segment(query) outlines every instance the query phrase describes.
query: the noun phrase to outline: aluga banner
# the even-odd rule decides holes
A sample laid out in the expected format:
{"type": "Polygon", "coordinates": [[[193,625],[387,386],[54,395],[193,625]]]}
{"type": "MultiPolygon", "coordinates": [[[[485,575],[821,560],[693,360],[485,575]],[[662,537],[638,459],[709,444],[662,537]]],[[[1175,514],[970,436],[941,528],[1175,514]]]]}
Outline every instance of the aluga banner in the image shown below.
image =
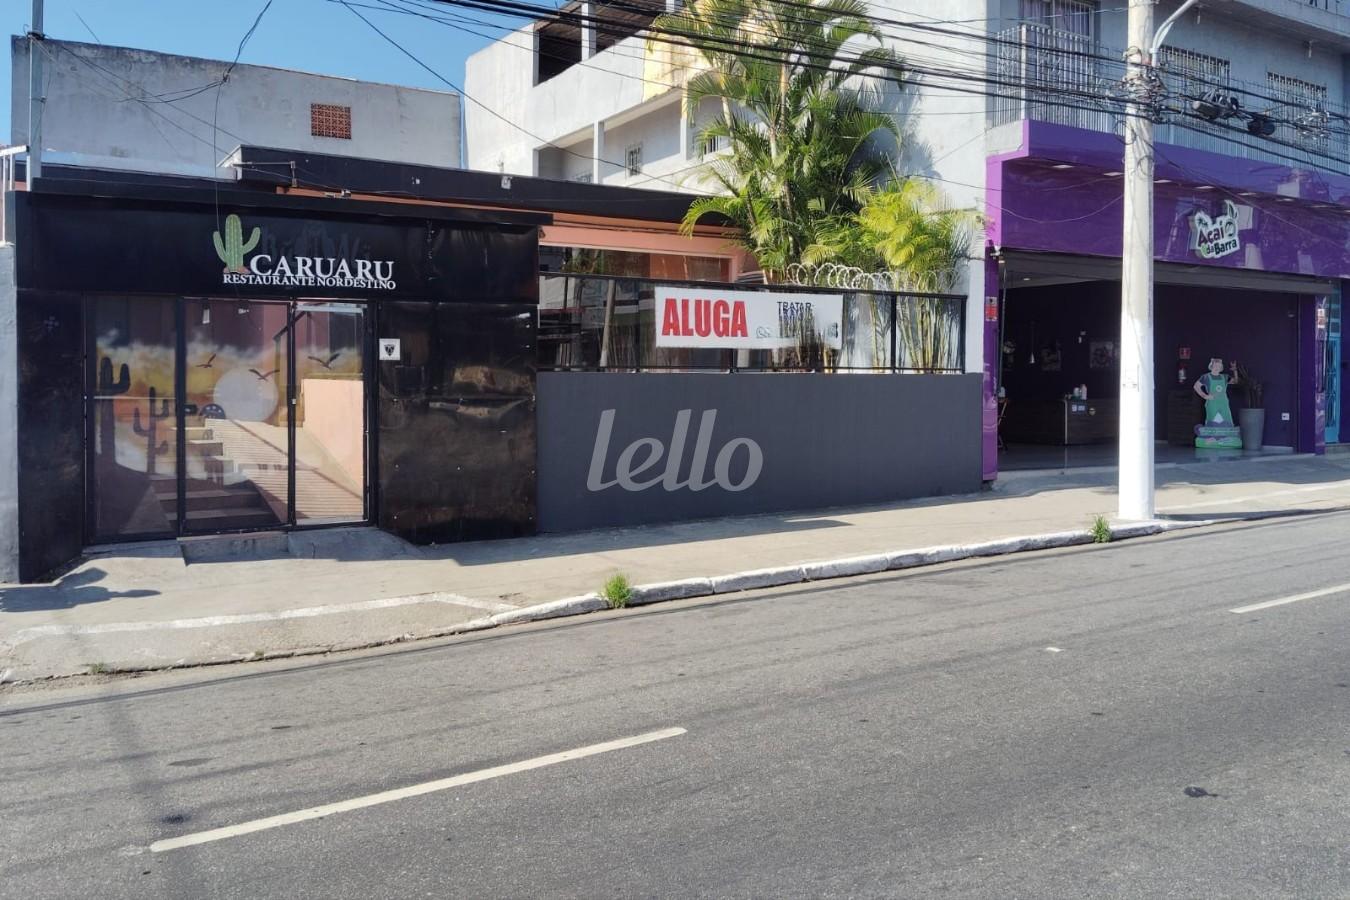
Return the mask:
{"type": "Polygon", "coordinates": [[[787,349],[804,345],[823,345],[835,349],[842,348],[843,295],[826,295],[748,291],[726,291],[711,287],[687,287],[657,286],[655,290],[656,310],[656,346],[674,348],[748,349],[771,350],[787,349]]]}

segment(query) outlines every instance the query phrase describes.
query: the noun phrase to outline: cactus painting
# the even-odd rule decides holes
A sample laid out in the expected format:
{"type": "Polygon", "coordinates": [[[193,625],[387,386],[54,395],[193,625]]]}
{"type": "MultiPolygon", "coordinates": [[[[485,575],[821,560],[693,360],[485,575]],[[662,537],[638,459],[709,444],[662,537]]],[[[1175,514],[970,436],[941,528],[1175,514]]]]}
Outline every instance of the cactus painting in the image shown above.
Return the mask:
{"type": "Polygon", "coordinates": [[[244,255],[251,252],[258,246],[261,234],[259,227],[254,227],[247,241],[243,241],[243,228],[239,215],[231,214],[225,218],[224,229],[224,239],[219,231],[213,233],[213,240],[218,257],[226,264],[223,272],[245,274],[249,271],[244,262],[244,255]]]}
{"type": "MultiPolygon", "coordinates": [[[[109,400],[128,391],[131,385],[129,366],[123,362],[117,381],[113,377],[113,362],[109,357],[102,357],[99,367],[96,386],[96,398],[102,400],[109,400]]],[[[112,403],[99,404],[99,463],[106,467],[115,466],[115,415],[112,403]]]]}
{"type": "Polygon", "coordinates": [[[168,441],[157,441],[158,421],[172,415],[169,400],[161,400],[158,411],[156,407],[156,389],[151,386],[148,390],[149,406],[146,424],[143,426],[139,408],[133,409],[133,429],[135,433],[147,438],[146,471],[150,476],[156,474],[156,459],[169,451],[168,441]]]}
{"type": "Polygon", "coordinates": [[[104,357],[100,364],[96,389],[98,398],[102,399],[126,393],[131,386],[129,366],[125,363],[121,365],[118,380],[113,381],[113,364],[110,358],[104,357]]]}

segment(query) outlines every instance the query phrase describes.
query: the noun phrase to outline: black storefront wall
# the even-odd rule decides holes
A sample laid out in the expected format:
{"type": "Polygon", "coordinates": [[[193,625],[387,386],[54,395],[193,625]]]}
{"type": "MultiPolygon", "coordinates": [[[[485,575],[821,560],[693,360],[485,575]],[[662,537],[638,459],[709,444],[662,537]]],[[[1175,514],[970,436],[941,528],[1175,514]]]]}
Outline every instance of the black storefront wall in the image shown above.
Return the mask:
{"type": "Polygon", "coordinates": [[[535,528],[534,332],[538,299],[537,226],[545,217],[434,210],[266,195],[180,192],[91,197],[53,181],[45,190],[15,195],[19,340],[20,577],[33,580],[77,558],[86,537],[87,377],[85,309],[102,298],[144,296],[262,299],[329,298],[367,301],[375,337],[399,337],[405,350],[401,360],[378,362],[371,414],[370,478],[377,524],[417,542],[530,533],[535,528]]]}
{"type": "Polygon", "coordinates": [[[534,532],[536,487],[535,353],[536,305],[527,303],[475,304],[390,301],[381,307],[380,339],[399,340],[401,360],[379,362],[379,525],[418,544],[517,536],[534,532]]]}

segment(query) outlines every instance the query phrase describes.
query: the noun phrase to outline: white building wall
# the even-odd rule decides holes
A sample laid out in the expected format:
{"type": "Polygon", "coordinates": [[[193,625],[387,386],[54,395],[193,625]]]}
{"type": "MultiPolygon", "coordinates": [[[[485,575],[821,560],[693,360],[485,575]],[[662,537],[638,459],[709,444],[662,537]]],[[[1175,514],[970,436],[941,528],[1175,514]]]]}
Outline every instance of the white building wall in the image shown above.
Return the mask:
{"type": "MultiPolygon", "coordinates": [[[[534,80],[533,29],[532,25],[491,44],[466,58],[464,90],[482,103],[469,103],[464,111],[465,123],[466,168],[523,175],[534,175],[534,147],[555,140],[567,132],[557,128],[555,121],[527,121],[527,110],[534,80]],[[526,135],[525,128],[544,139],[537,140],[526,135]]],[[[576,104],[584,106],[592,102],[591,98],[576,97],[576,104]]]]}
{"type": "Polygon", "coordinates": [[[19,579],[18,464],[17,442],[18,378],[16,316],[16,289],[14,244],[2,244],[0,248],[0,583],[17,583],[19,579]]]}
{"type": "MultiPolygon", "coordinates": [[[[645,39],[635,37],[626,39],[538,85],[534,84],[533,26],[528,26],[470,56],[466,62],[465,90],[493,111],[470,103],[466,111],[467,158],[468,168],[533,175],[534,149],[575,139],[571,135],[590,129],[593,123],[631,112],[649,97],[648,85],[658,93],[667,93],[654,78],[647,79],[644,62],[646,50],[645,39]]],[[[603,159],[616,169],[622,165],[622,148],[607,147],[603,159]]]]}
{"type": "Polygon", "coordinates": [[[608,184],[669,190],[678,190],[680,186],[680,170],[689,164],[682,146],[680,121],[681,107],[678,101],[668,103],[623,123],[606,127],[605,145],[607,158],[626,165],[628,148],[640,145],[642,152],[641,174],[631,176],[625,168],[607,167],[609,173],[604,180],[608,184]]]}
{"type": "MultiPolygon", "coordinates": [[[[884,86],[889,105],[896,111],[903,131],[902,146],[896,158],[896,170],[905,175],[929,179],[942,193],[949,206],[984,214],[986,171],[986,97],[952,88],[952,81],[915,74],[902,89],[893,85],[884,86]]],[[[999,0],[879,0],[872,4],[874,16],[917,23],[964,21],[976,24],[944,24],[935,27],[969,34],[968,39],[884,24],[889,44],[912,66],[937,71],[983,69],[987,51],[985,21],[999,16],[999,0]]],[[[972,247],[972,257],[956,292],[966,294],[966,370],[983,372],[983,298],[985,290],[984,235],[977,230],[972,247]]],[[[969,82],[955,86],[980,87],[969,82]]]]}
{"type": "MultiPolygon", "coordinates": [[[[233,177],[216,165],[237,146],[242,144],[455,168],[461,164],[460,97],[453,93],[373,83],[260,66],[237,65],[218,91],[214,86],[230,63],[94,44],[46,40],[46,100],[43,125],[44,159],[50,162],[205,177],[233,177]],[[351,107],[352,138],[312,137],[309,106],[316,103],[351,107]]],[[[12,38],[12,143],[28,143],[28,41],[12,38]]]]}

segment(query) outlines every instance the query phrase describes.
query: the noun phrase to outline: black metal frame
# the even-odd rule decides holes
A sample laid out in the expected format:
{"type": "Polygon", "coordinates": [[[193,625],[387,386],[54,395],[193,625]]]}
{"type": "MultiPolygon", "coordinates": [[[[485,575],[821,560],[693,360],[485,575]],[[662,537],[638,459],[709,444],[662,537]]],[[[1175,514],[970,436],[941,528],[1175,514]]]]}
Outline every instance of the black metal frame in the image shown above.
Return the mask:
{"type": "Polygon", "coordinates": [[[167,297],[151,294],[129,299],[151,299],[174,303],[174,337],[175,505],[177,516],[170,530],[101,536],[96,533],[95,485],[96,457],[95,424],[97,405],[98,356],[90,306],[103,300],[99,295],[86,295],[82,298],[86,389],[84,423],[85,459],[85,545],[111,540],[126,543],[272,531],[304,531],[340,527],[359,527],[373,524],[377,507],[377,442],[375,381],[378,369],[373,365],[376,303],[344,299],[340,302],[362,306],[363,414],[363,510],[360,520],[298,525],[295,514],[296,458],[295,412],[298,402],[294,340],[297,303],[310,298],[252,299],[248,302],[287,304],[287,383],[286,400],[288,424],[287,475],[287,522],[256,528],[190,531],[186,526],[186,396],[187,366],[186,305],[189,300],[225,300],[239,302],[235,297],[167,297]]]}
{"type": "Polygon", "coordinates": [[[624,276],[563,272],[540,272],[540,278],[566,278],[605,281],[619,281],[753,292],[796,293],[832,293],[844,295],[868,295],[889,298],[891,307],[889,364],[885,366],[859,367],[847,366],[787,371],[765,368],[738,367],[734,363],[727,366],[657,366],[647,365],[632,367],[574,365],[570,366],[538,366],[538,372],[699,372],[730,374],[766,374],[775,375],[808,374],[821,372],[903,374],[966,374],[967,329],[964,324],[968,311],[968,298],[963,294],[909,291],[880,291],[830,288],[814,286],[768,284],[731,284],[720,282],[653,278],[649,276],[624,276]],[[958,355],[959,367],[923,369],[898,366],[897,324],[900,301],[905,298],[942,300],[959,303],[962,326],[959,331],[958,355]]]}

